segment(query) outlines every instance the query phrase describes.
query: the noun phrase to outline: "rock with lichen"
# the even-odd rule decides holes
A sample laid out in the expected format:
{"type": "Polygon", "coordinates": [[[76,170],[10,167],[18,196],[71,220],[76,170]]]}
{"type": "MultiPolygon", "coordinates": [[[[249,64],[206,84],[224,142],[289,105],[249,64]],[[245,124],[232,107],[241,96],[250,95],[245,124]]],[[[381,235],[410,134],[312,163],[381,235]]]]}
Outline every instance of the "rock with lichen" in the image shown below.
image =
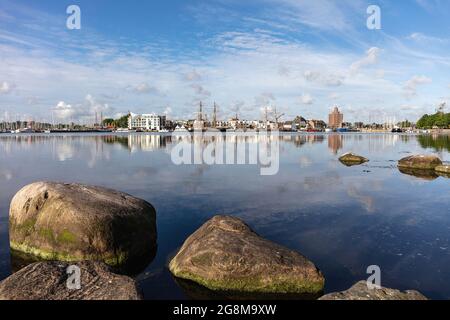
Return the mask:
{"type": "Polygon", "coordinates": [[[433,170],[438,166],[442,165],[442,162],[439,157],[438,157],[434,155],[412,155],[414,156],[409,156],[402,159],[398,161],[398,167],[404,169],[429,170],[433,170]]]}
{"type": "Polygon", "coordinates": [[[299,253],[281,246],[261,237],[253,231],[240,219],[228,216],[216,216],[207,222],[188,238],[170,263],[169,268],[174,276],[183,279],[193,281],[211,290],[219,292],[260,293],[271,294],[316,294],[322,292],[324,287],[324,276],[312,262],[299,253]]]}
{"type": "Polygon", "coordinates": [[[339,160],[340,162],[347,166],[351,166],[358,165],[365,163],[369,161],[368,159],[359,155],[357,155],[353,153],[347,153],[343,155],[339,158],[339,160]]]}
{"type": "Polygon", "coordinates": [[[102,261],[112,266],[118,267],[129,266],[138,262],[150,261],[153,257],[156,249],[156,213],[154,208],[147,202],[124,193],[104,188],[77,184],[69,184],[49,182],[38,182],[29,185],[20,190],[12,200],[10,208],[9,225],[10,243],[12,250],[30,254],[45,260],[74,261],[91,260],[102,261]]]}

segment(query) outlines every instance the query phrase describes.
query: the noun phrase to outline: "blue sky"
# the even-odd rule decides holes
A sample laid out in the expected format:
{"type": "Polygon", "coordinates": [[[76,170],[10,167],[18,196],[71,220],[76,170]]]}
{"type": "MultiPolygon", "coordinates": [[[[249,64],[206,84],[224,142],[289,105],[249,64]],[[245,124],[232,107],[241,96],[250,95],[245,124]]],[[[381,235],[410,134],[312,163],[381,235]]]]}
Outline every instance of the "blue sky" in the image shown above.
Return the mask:
{"type": "Polygon", "coordinates": [[[193,118],[199,101],[203,101],[208,111],[216,100],[222,118],[227,118],[236,112],[246,119],[260,119],[262,107],[271,106],[286,114],[285,119],[300,115],[309,118],[325,119],[333,105],[341,106],[347,121],[371,121],[416,120],[421,114],[433,112],[438,104],[450,100],[450,1],[440,0],[367,1],[363,0],[267,0],[123,1],[89,0],[78,1],[44,0],[36,1],[0,0],[0,121],[22,119],[48,121],[53,117],[65,121],[93,122],[96,111],[115,118],[130,111],[137,113],[165,113],[172,118],[193,118]],[[81,7],[81,30],[67,30],[66,25],[66,8],[73,3],[81,7]],[[372,4],[381,6],[382,30],[370,30],[366,27],[367,7],[372,4]]]}

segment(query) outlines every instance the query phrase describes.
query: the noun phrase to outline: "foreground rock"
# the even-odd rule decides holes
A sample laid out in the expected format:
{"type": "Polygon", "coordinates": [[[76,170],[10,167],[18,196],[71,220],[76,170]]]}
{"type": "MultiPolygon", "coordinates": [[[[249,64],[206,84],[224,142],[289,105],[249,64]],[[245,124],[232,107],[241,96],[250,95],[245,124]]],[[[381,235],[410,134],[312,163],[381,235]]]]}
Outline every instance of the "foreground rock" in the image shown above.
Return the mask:
{"type": "Polygon", "coordinates": [[[39,262],[30,265],[19,271],[8,278],[0,282],[0,300],[139,300],[141,296],[133,279],[125,276],[118,275],[111,273],[109,267],[103,263],[95,262],[83,262],[75,263],[80,269],[80,289],[68,289],[67,283],[69,275],[74,273],[67,274],[67,269],[70,264],[59,262],[39,262]]]}
{"type": "Polygon", "coordinates": [[[340,162],[347,166],[351,166],[358,165],[368,162],[369,160],[361,156],[351,153],[347,153],[343,155],[339,158],[339,160],[340,162]]]}
{"type": "Polygon", "coordinates": [[[442,161],[437,156],[433,155],[413,155],[399,160],[398,165],[399,168],[409,169],[430,170],[434,170],[437,166],[442,165],[442,161]]]}
{"type": "Polygon", "coordinates": [[[127,194],[103,188],[74,184],[67,184],[47,182],[37,182],[25,187],[16,194],[11,202],[9,222],[10,228],[10,243],[12,249],[39,257],[46,260],[73,261],[92,260],[103,261],[112,266],[120,267],[133,265],[138,262],[147,263],[153,258],[156,248],[156,214],[154,208],[148,203],[127,194]]]}
{"type": "Polygon", "coordinates": [[[316,294],[323,291],[324,283],[324,277],[314,264],[300,254],[262,238],[255,233],[240,219],[227,216],[215,216],[188,238],[178,253],[170,263],[169,268],[175,277],[193,281],[211,290],[227,292],[262,293],[279,294],[316,294]]]}
{"type": "Polygon", "coordinates": [[[370,290],[367,285],[366,281],[360,281],[352,287],[346,291],[328,294],[320,298],[319,300],[427,300],[427,298],[420,293],[414,290],[410,290],[403,292],[398,290],[385,288],[377,289],[370,290]]]}

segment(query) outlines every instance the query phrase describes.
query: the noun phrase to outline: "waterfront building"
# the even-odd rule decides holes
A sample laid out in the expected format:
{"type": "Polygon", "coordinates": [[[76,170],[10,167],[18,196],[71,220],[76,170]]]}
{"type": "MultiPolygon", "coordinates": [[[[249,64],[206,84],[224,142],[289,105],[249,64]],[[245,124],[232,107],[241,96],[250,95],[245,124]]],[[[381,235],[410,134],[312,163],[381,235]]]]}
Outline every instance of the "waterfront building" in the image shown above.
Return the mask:
{"type": "Polygon", "coordinates": [[[295,125],[298,131],[299,130],[305,130],[308,124],[308,121],[304,118],[300,116],[297,116],[293,121],[293,125],[295,125]]]}
{"type": "Polygon", "coordinates": [[[128,129],[133,130],[139,129],[146,131],[158,131],[165,128],[166,122],[166,116],[160,116],[153,113],[151,114],[136,114],[130,113],[128,117],[128,129]]]}
{"type": "Polygon", "coordinates": [[[239,119],[237,113],[236,116],[230,119],[228,123],[232,130],[233,129],[237,129],[242,128],[242,123],[239,119]]]}
{"type": "Polygon", "coordinates": [[[298,129],[298,127],[296,123],[292,121],[285,121],[282,125],[283,132],[284,131],[297,131],[298,129]]]}
{"type": "Polygon", "coordinates": [[[344,115],[339,111],[338,107],[334,107],[333,111],[329,114],[329,122],[328,124],[329,128],[334,129],[342,128],[343,121],[344,119],[344,115]]]}
{"type": "Polygon", "coordinates": [[[308,120],[307,127],[308,130],[321,131],[323,131],[327,126],[327,125],[324,121],[320,120],[308,120]]]}

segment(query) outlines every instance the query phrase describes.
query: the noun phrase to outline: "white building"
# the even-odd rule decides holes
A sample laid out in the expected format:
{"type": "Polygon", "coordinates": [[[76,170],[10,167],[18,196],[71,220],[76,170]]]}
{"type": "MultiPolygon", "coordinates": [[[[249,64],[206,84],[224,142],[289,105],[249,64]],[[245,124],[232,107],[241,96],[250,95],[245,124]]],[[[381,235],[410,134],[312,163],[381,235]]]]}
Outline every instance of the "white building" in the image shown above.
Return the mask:
{"type": "Polygon", "coordinates": [[[158,131],[164,128],[166,120],[166,116],[161,116],[154,114],[142,114],[138,115],[136,114],[130,113],[128,119],[128,127],[130,130],[133,129],[150,130],[154,131],[154,130],[158,131]]]}

